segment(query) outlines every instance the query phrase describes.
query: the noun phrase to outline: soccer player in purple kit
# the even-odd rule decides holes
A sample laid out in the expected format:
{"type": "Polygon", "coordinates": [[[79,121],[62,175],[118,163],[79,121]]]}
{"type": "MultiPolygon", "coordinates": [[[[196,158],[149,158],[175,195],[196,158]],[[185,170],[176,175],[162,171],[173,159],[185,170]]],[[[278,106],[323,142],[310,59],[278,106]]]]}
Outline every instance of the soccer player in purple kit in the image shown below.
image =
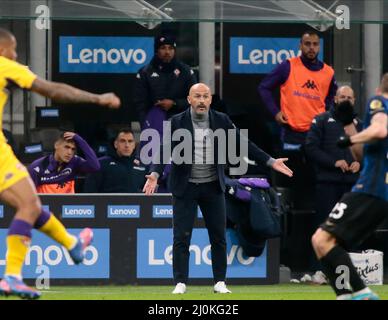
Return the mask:
{"type": "Polygon", "coordinates": [[[93,173],[100,169],[100,165],[97,156],[93,150],[84,139],[77,134],[72,132],[64,132],[55,143],[55,150],[53,154],[42,157],[31,163],[28,167],[29,174],[34,182],[38,193],[52,194],[65,193],[75,193],[75,177],[79,174],[93,173]],[[84,153],[85,159],[76,155],[77,147],[84,153]]]}
{"type": "MultiPolygon", "coordinates": [[[[4,277],[0,282],[0,295],[14,295],[24,298],[35,299],[40,297],[40,292],[27,286],[23,281],[22,274],[22,268],[31,240],[32,228],[37,229],[62,245],[68,250],[71,257],[76,264],[81,263],[84,257],[84,249],[92,242],[93,232],[88,228],[83,229],[78,237],[71,235],[57,218],[49,212],[43,210],[34,185],[26,169],[17,159],[0,131],[0,201],[4,202],[17,210],[9,228],[7,238],[7,250],[4,277]]],[[[7,90],[8,85],[15,84],[21,88],[33,91],[60,103],[91,103],[110,108],[119,108],[121,103],[119,98],[112,93],[96,94],[80,90],[66,84],[49,81],[39,78],[25,66],[16,62],[17,56],[16,49],[17,43],[13,34],[4,29],[0,28],[0,130],[1,127],[3,110],[8,97],[7,90]]]]}

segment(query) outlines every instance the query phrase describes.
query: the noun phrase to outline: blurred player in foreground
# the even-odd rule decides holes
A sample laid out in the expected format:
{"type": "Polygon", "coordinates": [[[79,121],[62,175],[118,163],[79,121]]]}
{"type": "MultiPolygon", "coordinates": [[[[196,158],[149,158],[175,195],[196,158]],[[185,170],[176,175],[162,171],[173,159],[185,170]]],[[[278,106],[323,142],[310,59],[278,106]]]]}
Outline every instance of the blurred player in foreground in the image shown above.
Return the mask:
{"type": "Polygon", "coordinates": [[[359,178],[351,192],[345,194],[332,210],[328,218],[315,233],[312,238],[312,243],[317,256],[320,260],[331,285],[339,300],[377,300],[378,298],[364,283],[358,274],[348,254],[345,250],[358,245],[374,232],[379,225],[388,215],[388,139],[387,135],[388,117],[388,72],[383,77],[377,94],[368,101],[364,123],[364,130],[352,136],[341,137],[337,143],[339,147],[345,148],[350,147],[356,159],[360,159],[364,153],[364,166],[359,178]],[[361,143],[366,143],[362,152],[352,146],[361,143]]]}
{"type": "MultiPolygon", "coordinates": [[[[6,262],[4,278],[0,283],[0,295],[14,295],[24,298],[35,299],[40,297],[40,292],[25,285],[22,278],[22,268],[31,240],[31,229],[35,228],[44,233],[65,247],[76,264],[81,263],[84,257],[84,249],[91,243],[93,236],[92,230],[88,228],[83,229],[78,237],[69,234],[60,221],[51,213],[43,210],[34,185],[26,169],[17,159],[11,149],[6,143],[4,136],[0,132],[0,201],[4,202],[16,209],[16,213],[9,227],[6,243],[7,247],[6,262]]],[[[112,93],[100,94],[93,94],[62,83],[47,81],[38,77],[26,67],[16,62],[17,56],[16,49],[17,43],[15,38],[9,31],[0,28],[0,125],[1,127],[3,110],[8,97],[6,90],[9,85],[16,85],[21,88],[33,91],[60,103],[92,103],[111,108],[119,108],[121,100],[112,93]]]]}

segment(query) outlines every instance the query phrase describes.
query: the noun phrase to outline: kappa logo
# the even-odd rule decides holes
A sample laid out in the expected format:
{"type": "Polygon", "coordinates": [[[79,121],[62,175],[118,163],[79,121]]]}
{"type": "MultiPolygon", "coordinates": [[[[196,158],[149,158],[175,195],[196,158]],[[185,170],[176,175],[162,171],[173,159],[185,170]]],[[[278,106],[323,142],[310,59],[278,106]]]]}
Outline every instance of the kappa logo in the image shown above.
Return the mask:
{"type": "Polygon", "coordinates": [[[314,81],[312,80],[307,80],[307,82],[301,87],[303,88],[307,87],[309,89],[317,89],[317,86],[316,86],[314,81]]]}
{"type": "Polygon", "coordinates": [[[154,71],[151,75],[151,77],[159,77],[159,74],[155,72],[154,71]]]}

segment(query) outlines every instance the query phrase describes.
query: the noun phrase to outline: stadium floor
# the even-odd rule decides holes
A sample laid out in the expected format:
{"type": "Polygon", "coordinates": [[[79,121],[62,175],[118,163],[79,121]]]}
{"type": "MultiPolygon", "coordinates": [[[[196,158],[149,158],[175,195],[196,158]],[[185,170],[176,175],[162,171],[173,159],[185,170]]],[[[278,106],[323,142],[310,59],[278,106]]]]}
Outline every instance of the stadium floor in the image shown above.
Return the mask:
{"type": "MultiPolygon", "coordinates": [[[[76,286],[54,286],[47,290],[42,290],[42,300],[332,300],[336,298],[328,285],[280,284],[281,285],[243,286],[227,286],[232,290],[233,294],[213,294],[211,286],[188,286],[188,290],[186,294],[182,295],[171,295],[172,286],[76,286]]],[[[370,286],[376,292],[382,300],[388,300],[388,284],[381,286],[370,286]]],[[[6,299],[18,299],[13,296],[6,299]]]]}

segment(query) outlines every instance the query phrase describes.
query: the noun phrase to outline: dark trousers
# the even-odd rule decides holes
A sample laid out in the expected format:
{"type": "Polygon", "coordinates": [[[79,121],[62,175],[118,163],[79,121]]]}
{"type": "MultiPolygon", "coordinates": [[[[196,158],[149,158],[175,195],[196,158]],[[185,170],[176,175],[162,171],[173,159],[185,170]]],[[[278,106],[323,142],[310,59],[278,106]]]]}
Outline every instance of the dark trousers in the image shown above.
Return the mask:
{"type": "Polygon", "coordinates": [[[212,269],[215,282],[221,281],[225,281],[227,263],[226,246],[226,220],[225,197],[219,186],[219,181],[199,184],[189,183],[186,191],[184,197],[173,197],[173,266],[174,283],[178,282],[187,283],[189,270],[189,249],[195,217],[197,216],[197,205],[201,209],[208,232],[211,248],[212,269]]]}
{"type": "MultiPolygon", "coordinates": [[[[312,223],[312,230],[311,235],[315,232],[318,227],[327,219],[331,211],[344,194],[350,191],[352,187],[352,184],[347,184],[331,182],[318,182],[315,189],[316,193],[315,200],[315,212],[312,223]]],[[[316,257],[311,246],[310,255],[310,271],[314,272],[318,270],[322,270],[322,266],[316,257]]]]}
{"type": "Polygon", "coordinates": [[[342,195],[350,191],[352,187],[352,184],[335,183],[335,182],[330,183],[330,182],[325,183],[321,182],[317,182],[315,190],[316,190],[315,203],[315,215],[313,221],[313,226],[314,232],[319,226],[319,225],[325,221],[337,202],[341,199],[342,195]]]}
{"type": "Polygon", "coordinates": [[[283,150],[281,156],[289,159],[285,164],[293,170],[294,174],[292,178],[290,178],[278,172],[274,172],[275,186],[289,189],[292,201],[292,208],[296,210],[314,210],[314,194],[315,176],[313,167],[311,163],[306,157],[305,152],[303,150],[283,150]]]}

